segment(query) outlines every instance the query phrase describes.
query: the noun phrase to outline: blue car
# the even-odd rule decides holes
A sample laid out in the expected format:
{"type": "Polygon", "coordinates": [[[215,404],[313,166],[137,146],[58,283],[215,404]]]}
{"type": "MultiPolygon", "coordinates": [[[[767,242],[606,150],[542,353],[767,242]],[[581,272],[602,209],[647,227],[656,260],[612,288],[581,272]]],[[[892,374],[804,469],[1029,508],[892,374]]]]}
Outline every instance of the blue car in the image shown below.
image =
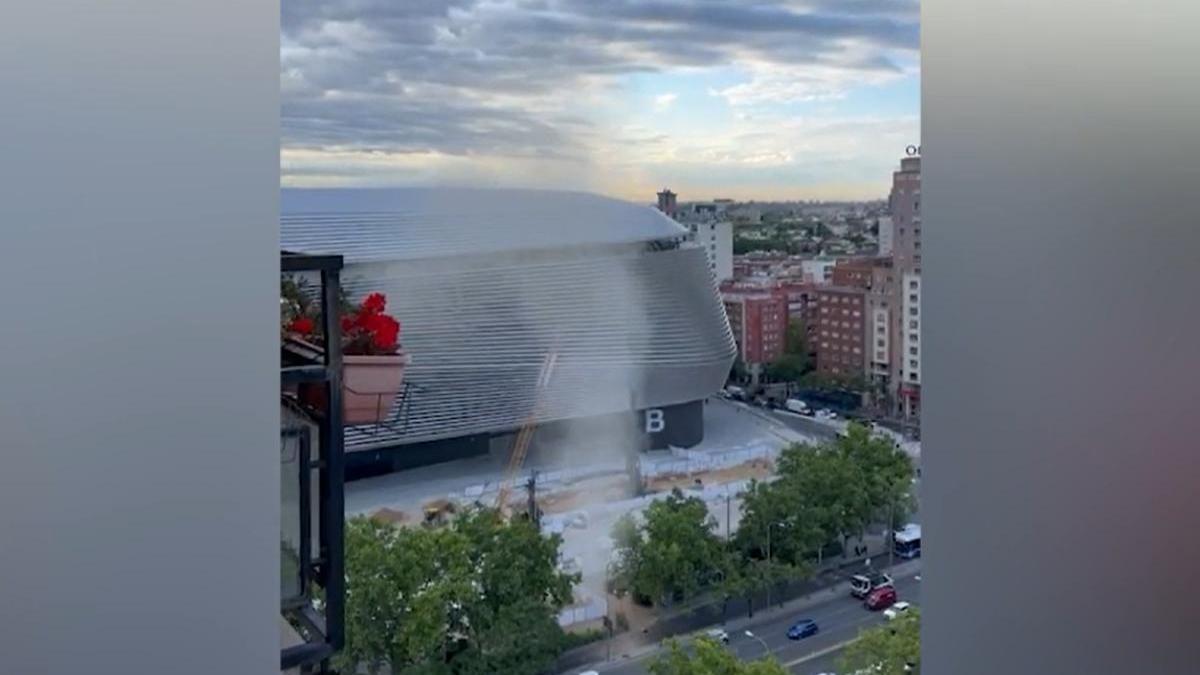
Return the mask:
{"type": "Polygon", "coordinates": [[[808,619],[801,619],[789,628],[787,635],[788,639],[797,640],[817,634],[819,630],[818,624],[814,620],[808,619]]]}

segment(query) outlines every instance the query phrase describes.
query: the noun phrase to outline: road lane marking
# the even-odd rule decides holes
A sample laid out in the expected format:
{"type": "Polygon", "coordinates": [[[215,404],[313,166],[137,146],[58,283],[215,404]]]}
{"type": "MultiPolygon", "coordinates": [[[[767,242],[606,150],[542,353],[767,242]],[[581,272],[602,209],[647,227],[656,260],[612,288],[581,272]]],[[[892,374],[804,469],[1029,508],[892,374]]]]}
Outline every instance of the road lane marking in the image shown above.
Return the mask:
{"type": "Polygon", "coordinates": [[[813,660],[834,652],[841,650],[858,641],[861,637],[856,637],[809,654],[794,660],[782,664],[786,669],[796,665],[813,660]]]}

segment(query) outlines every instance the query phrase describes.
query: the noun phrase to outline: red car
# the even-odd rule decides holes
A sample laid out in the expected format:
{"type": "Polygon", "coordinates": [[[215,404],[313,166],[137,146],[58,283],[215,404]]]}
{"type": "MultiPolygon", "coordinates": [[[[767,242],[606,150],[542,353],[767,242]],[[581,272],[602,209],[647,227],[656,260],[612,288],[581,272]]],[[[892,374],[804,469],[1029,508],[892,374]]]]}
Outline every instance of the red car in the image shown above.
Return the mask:
{"type": "Polygon", "coordinates": [[[888,586],[874,589],[866,598],[863,605],[868,609],[873,611],[885,609],[896,603],[898,598],[894,587],[888,586]]]}

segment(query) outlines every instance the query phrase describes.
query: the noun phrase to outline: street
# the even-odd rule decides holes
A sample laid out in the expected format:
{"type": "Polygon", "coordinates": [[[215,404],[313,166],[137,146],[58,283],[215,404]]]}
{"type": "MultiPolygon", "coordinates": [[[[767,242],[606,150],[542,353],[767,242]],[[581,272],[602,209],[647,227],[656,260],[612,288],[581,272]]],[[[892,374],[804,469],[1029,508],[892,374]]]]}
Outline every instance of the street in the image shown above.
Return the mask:
{"type": "MultiPolygon", "coordinates": [[[[885,622],[882,612],[871,612],[862,607],[862,603],[847,594],[807,609],[766,616],[743,625],[739,623],[736,631],[732,626],[728,628],[731,640],[729,646],[742,660],[753,660],[763,657],[767,652],[759,640],[745,635],[744,631],[749,630],[764,642],[772,655],[796,675],[813,675],[836,672],[837,661],[846,645],[856,637],[861,629],[885,622]],[[815,619],[821,629],[817,635],[798,641],[789,640],[786,636],[787,629],[797,620],[803,618],[815,619]]],[[[626,661],[596,668],[598,672],[608,675],[641,675],[649,672],[647,667],[657,651],[627,660],[626,661]]],[[[919,597],[919,582],[912,575],[896,578],[895,583],[900,599],[916,604],[919,597]]]]}
{"type": "Polygon", "coordinates": [[[837,437],[837,427],[819,420],[782,410],[763,410],[764,414],[769,415],[776,420],[786,425],[795,431],[812,436],[821,441],[828,441],[837,437]]]}

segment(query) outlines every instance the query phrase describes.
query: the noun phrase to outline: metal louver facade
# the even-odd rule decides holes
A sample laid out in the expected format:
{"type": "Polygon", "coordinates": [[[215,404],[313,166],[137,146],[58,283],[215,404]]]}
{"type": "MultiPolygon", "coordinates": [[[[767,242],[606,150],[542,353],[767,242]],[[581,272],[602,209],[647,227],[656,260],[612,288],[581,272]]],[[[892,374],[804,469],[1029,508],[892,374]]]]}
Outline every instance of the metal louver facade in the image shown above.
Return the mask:
{"type": "MultiPolygon", "coordinates": [[[[698,401],[721,388],[737,351],[703,248],[648,245],[682,228],[659,229],[657,218],[637,213],[651,224],[637,241],[630,241],[629,229],[611,228],[620,235],[606,241],[595,232],[556,234],[557,247],[536,246],[521,233],[513,233],[511,250],[502,250],[499,238],[489,231],[490,245],[462,245],[463,255],[445,255],[438,241],[420,244],[439,253],[428,257],[364,255],[346,264],[342,283],[353,299],[378,290],[388,295],[388,311],[402,322],[402,344],[413,359],[404,376],[409,386],[386,424],[346,428],[347,451],[377,449],[471,435],[502,433],[517,428],[534,407],[535,383],[546,353],[556,349],[558,359],[540,410],[540,422],[584,418],[698,401]]],[[[315,253],[311,217],[292,230],[284,217],[283,247],[315,253]]],[[[569,231],[579,220],[567,217],[557,226],[569,231]]],[[[338,230],[337,238],[354,239],[354,228],[338,230]]],[[[436,229],[421,236],[437,238],[436,229]]]]}

